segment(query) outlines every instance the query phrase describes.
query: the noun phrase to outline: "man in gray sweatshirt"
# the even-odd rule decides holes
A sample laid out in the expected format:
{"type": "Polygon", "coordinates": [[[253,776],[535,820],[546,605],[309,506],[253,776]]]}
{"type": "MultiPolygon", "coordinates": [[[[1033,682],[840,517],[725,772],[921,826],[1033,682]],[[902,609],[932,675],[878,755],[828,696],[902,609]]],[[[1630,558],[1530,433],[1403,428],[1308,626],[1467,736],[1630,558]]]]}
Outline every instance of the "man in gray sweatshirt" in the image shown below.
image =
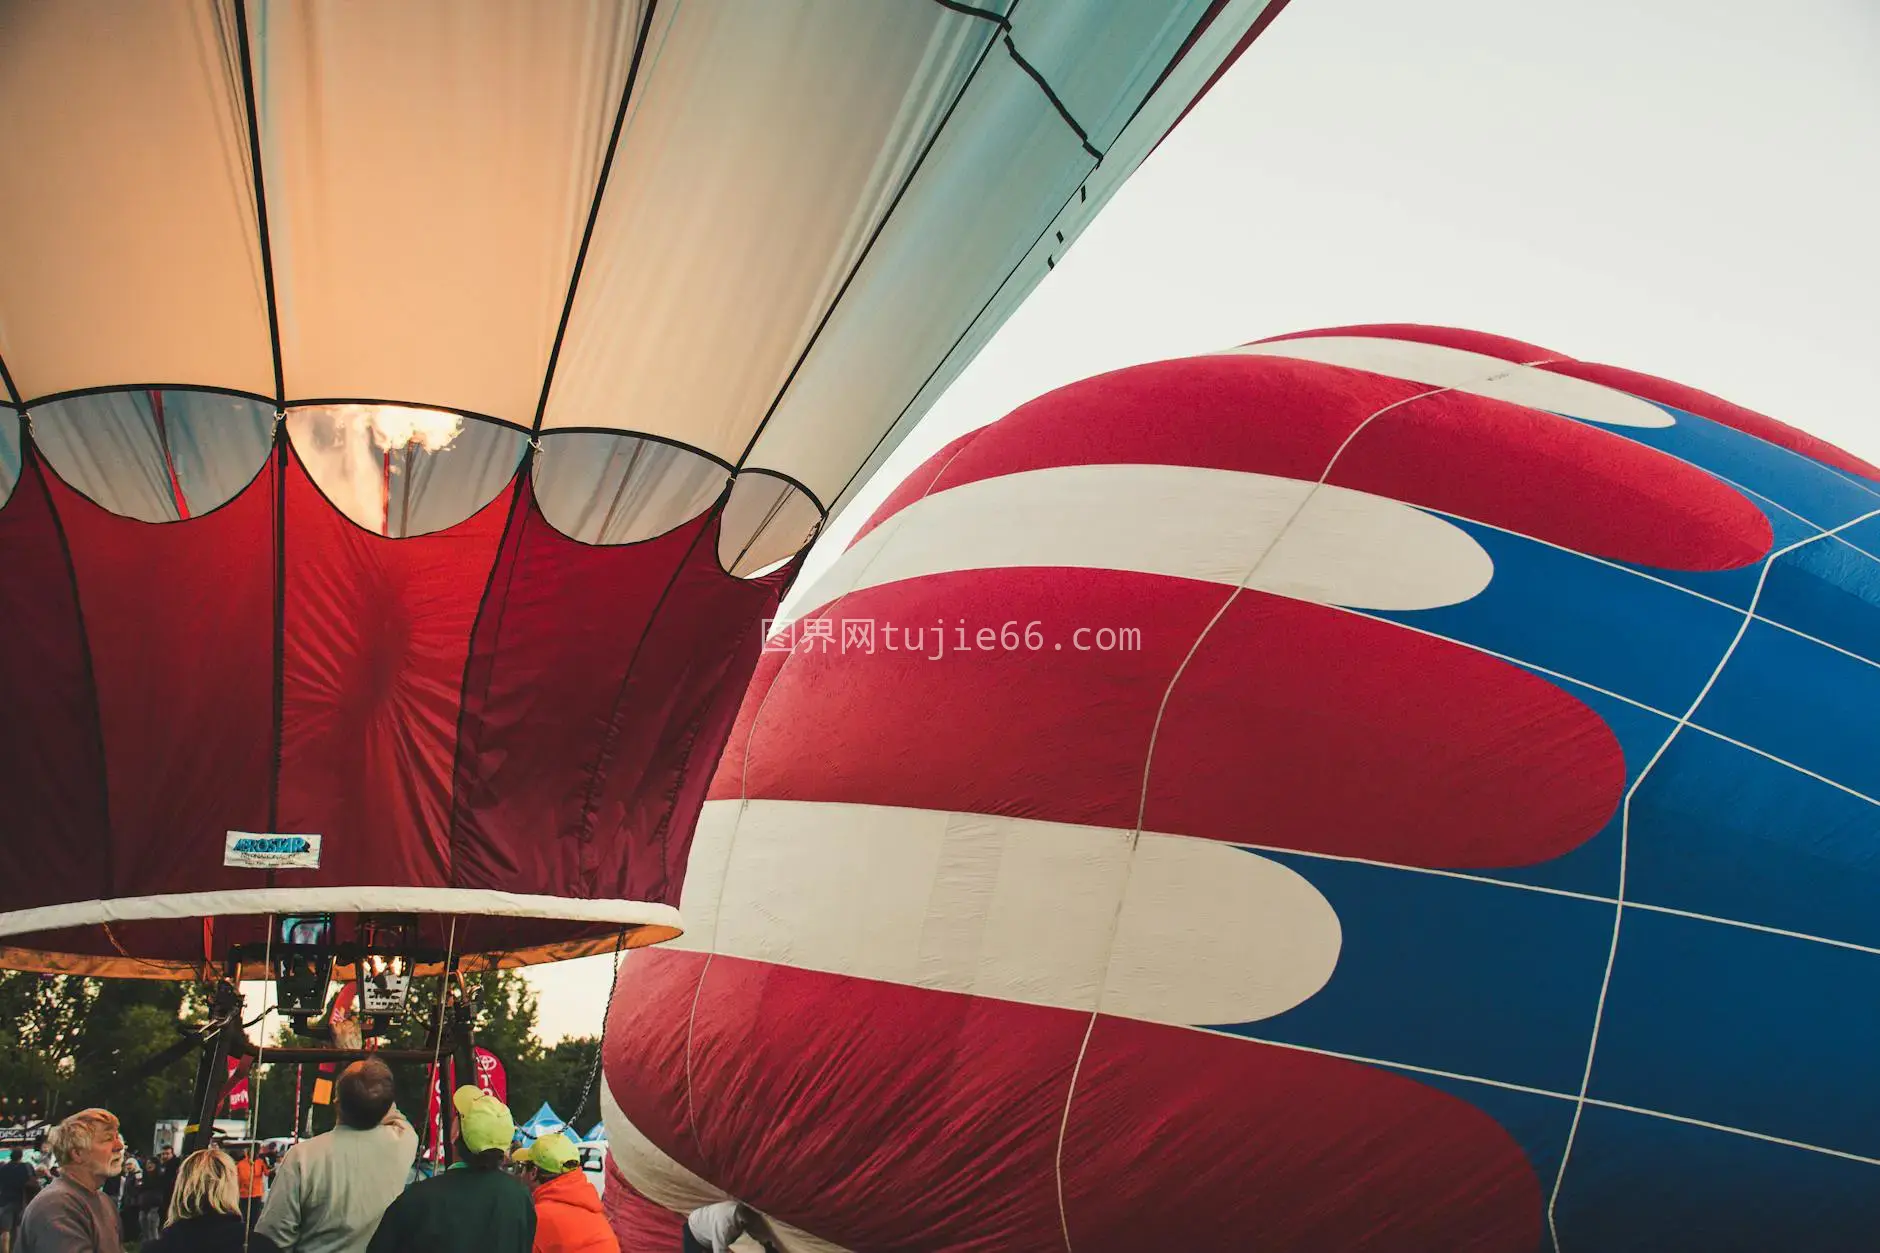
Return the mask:
{"type": "Polygon", "coordinates": [[[105,1180],[122,1174],[125,1148],[116,1117],[103,1109],[88,1109],[67,1117],[47,1138],[47,1149],[59,1164],[61,1173],[28,1204],[19,1229],[18,1253],[123,1253],[115,1203],[101,1191],[105,1180]]]}
{"type": "Polygon", "coordinates": [[[337,1082],[338,1124],[331,1131],[294,1145],[280,1162],[255,1229],[286,1253],[364,1253],[388,1205],[402,1193],[416,1153],[417,1135],[396,1108],[392,1072],[382,1061],[369,1059],[351,1064],[337,1082]]]}

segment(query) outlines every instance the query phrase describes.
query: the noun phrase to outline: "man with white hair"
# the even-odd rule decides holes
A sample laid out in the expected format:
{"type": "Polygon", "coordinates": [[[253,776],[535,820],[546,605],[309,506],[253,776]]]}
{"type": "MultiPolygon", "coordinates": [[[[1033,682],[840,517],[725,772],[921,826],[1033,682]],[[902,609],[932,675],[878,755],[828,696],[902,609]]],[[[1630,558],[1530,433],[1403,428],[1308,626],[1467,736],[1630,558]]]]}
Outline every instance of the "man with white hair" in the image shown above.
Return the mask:
{"type": "Polygon", "coordinates": [[[69,1116],[48,1136],[46,1148],[59,1164],[60,1174],[27,1205],[19,1232],[18,1253],[122,1253],[119,1221],[113,1203],[101,1190],[105,1180],[122,1174],[125,1147],[117,1118],[106,1110],[93,1108],[69,1116]]]}

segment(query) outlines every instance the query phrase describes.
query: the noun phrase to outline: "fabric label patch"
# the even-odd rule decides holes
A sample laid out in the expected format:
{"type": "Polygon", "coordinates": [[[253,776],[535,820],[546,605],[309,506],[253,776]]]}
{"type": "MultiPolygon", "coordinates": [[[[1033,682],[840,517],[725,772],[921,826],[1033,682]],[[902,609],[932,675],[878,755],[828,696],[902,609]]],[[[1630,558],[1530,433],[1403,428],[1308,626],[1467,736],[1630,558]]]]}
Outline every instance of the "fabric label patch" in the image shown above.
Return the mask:
{"type": "Polygon", "coordinates": [[[226,836],[224,866],[260,869],[318,869],[320,862],[322,836],[316,834],[271,834],[230,831],[226,836]]]}

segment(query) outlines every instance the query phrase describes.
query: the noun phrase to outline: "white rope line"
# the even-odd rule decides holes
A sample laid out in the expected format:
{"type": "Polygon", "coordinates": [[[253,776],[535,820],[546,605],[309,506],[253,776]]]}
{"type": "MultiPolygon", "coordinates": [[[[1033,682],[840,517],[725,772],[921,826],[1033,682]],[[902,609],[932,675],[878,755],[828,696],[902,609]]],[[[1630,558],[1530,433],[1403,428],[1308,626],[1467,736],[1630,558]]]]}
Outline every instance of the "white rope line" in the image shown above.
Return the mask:
{"type": "MultiPolygon", "coordinates": [[[[694,1043],[698,1005],[718,948],[719,925],[739,831],[750,800],[748,779],[753,747],[764,712],[795,655],[793,648],[779,665],[778,672],[760,700],[746,736],[739,780],[739,807],[726,843],[723,871],[720,875],[714,904],[712,932],[688,1012],[684,1053],[687,1124],[702,1165],[708,1158],[699,1135],[694,1094],[694,1043]]],[[[862,566],[850,586],[815,611],[826,616],[849,596],[907,518],[907,507],[884,519],[874,530],[892,528],[862,566]]],[[[921,494],[910,506],[929,495],[954,461],[976,442],[976,438],[965,438],[928,482],[921,494]]],[[[975,437],[987,428],[983,427],[967,434],[975,437]]]]}
{"type": "MultiPolygon", "coordinates": [[[[1275,1048],[1374,1066],[1379,1068],[1486,1086],[1565,1102],[1579,1100],[1573,1093],[1399,1061],[1240,1034],[1218,1028],[1167,1024],[1177,1029],[1224,1037],[1275,1048]]],[[[1665,1111],[1588,1096],[1583,1104],[1650,1118],[1681,1123],[1731,1135],[1763,1141],[1805,1151],[1880,1166],[1880,1158],[1665,1111]]]]}
{"type": "MultiPolygon", "coordinates": [[[[426,1128],[426,1139],[436,1128],[440,1142],[442,1138],[442,1129],[448,1121],[444,1109],[444,1103],[451,1095],[444,1092],[443,1074],[440,1066],[441,1048],[446,1029],[446,1011],[449,995],[458,919],[453,913],[450,920],[446,957],[440,975],[436,1028],[434,1035],[434,1053],[430,1071],[430,1083],[438,1105],[437,1119],[433,1125],[426,1128]]],[[[450,1145],[440,1143],[433,1145],[447,1161],[450,1153],[450,1145]]],[[[417,977],[414,963],[413,978],[417,977]]]]}
{"type": "MultiPolygon", "coordinates": [[[[1555,896],[1603,905],[1619,905],[1619,897],[1572,890],[1450,869],[1406,864],[1353,856],[1234,841],[1233,845],[1251,852],[1359,865],[1380,869],[1469,882],[1492,887],[1555,896]]],[[[1623,903],[1628,908],[1776,935],[1880,956],[1880,947],[1670,906],[1629,899],[1623,903]]]]}
{"type": "MultiPolygon", "coordinates": [[[[1391,618],[1380,617],[1371,612],[1340,605],[1312,602],[1323,608],[1381,623],[1455,645],[1610,698],[1642,711],[1674,722],[1679,720],[1678,715],[1584,679],[1484,646],[1391,618]]],[[[1686,720],[1686,729],[1714,738],[1806,776],[1868,803],[1880,806],[1880,800],[1841,782],[1709,727],[1686,720]]],[[[1789,629],[1755,614],[1747,614],[1749,620],[1785,630],[1789,629]]],[[[1743,617],[1745,610],[1737,608],[1733,611],[1743,617]]]]}
{"type": "Polygon", "coordinates": [[[1548,1227],[1558,1253],[1560,1245],[1556,1214],[1559,1200],[1588,1093],[1625,912],[1631,810],[1634,798],[1650,774],[1717,683],[1756,616],[1756,610],[1770,572],[1776,561],[1792,552],[1880,514],[1879,508],[1813,536],[1804,538],[1771,553],[1764,560],[1751,600],[1733,637],[1708,678],[1676,725],[1659,745],[1626,792],[1621,809],[1619,862],[1612,934],[1589,1039],[1586,1060],[1573,1115],[1547,1208],[1548,1227]]]}
{"type": "MultiPolygon", "coordinates": [[[[254,1061],[249,1070],[249,1113],[247,1130],[249,1143],[250,1181],[259,1163],[259,1154],[255,1147],[258,1137],[261,1090],[261,1072],[267,1042],[269,1020],[276,1007],[271,959],[272,943],[275,927],[274,915],[268,915],[264,949],[264,1005],[260,1025],[260,1037],[254,1061]]],[[[241,1196],[237,1199],[244,1221],[242,1253],[249,1249],[256,1216],[246,1211],[251,1198],[241,1196]]],[[[240,965],[237,961],[235,981],[237,1004],[239,1008],[240,965]]],[[[257,1206],[262,1198],[252,1198],[257,1206]]],[[[239,1022],[241,1010],[236,1011],[239,1022]]]]}
{"type": "MultiPolygon", "coordinates": [[[[1369,425],[1392,410],[1428,397],[1456,390],[1454,386],[1432,388],[1404,397],[1380,408],[1355,425],[1330,455],[1317,480],[1309,487],[1205,625],[1177,667],[1162,695],[1147,745],[1139,793],[1138,813],[1130,842],[1130,854],[1112,918],[1105,959],[1099,970],[1097,994],[1071,1071],[1054,1152],[1054,1179],[1065,1253],[1075,1253],[1069,1229],[1067,1204],[1064,1189],[1063,1155],[1076,1088],[1101,1008],[1109,964],[1113,959],[1121,916],[1135,864],[1135,852],[1142,834],[1155,747],[1168,702],[1187,667],[1216,624],[1249,585],[1261,567],[1328,480],[1342,454],[1369,425]]],[[[1513,372],[1517,364],[1509,362],[1509,368],[1484,378],[1484,383],[1513,372]]]]}

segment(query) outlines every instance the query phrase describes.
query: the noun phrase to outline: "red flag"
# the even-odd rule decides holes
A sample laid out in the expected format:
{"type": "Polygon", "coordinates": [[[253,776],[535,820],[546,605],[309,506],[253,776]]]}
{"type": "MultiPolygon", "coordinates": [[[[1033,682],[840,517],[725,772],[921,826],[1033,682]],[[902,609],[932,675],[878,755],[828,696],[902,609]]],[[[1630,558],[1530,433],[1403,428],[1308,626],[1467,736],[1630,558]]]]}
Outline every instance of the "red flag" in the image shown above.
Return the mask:
{"type": "Polygon", "coordinates": [[[227,1062],[227,1084],[225,1088],[225,1098],[227,1109],[230,1114],[246,1114],[250,1107],[250,1097],[249,1082],[246,1074],[247,1060],[230,1058],[227,1062]]]}
{"type": "Polygon", "coordinates": [[[505,1068],[499,1058],[487,1050],[479,1047],[474,1050],[476,1087],[495,1096],[497,1100],[507,1104],[507,1085],[505,1068]]]}

